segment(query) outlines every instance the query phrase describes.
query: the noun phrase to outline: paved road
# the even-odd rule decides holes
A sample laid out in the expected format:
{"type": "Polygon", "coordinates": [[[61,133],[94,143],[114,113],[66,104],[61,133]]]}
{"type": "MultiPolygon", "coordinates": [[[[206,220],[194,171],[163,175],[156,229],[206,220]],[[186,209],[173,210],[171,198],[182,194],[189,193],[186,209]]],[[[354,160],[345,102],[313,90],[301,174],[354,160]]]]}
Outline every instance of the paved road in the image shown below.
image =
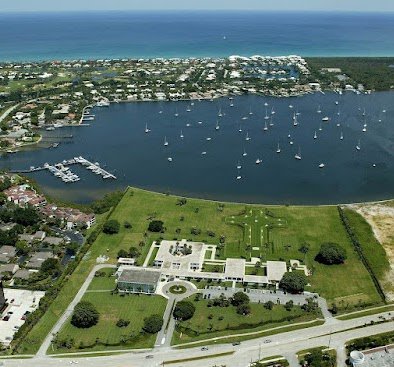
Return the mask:
{"type": "Polygon", "coordinates": [[[17,105],[12,106],[6,110],[4,112],[0,117],[0,123],[15,109],[16,109],[18,105],[19,107],[19,104],[15,104],[17,105]]]}
{"type": "MultiPolygon", "coordinates": [[[[182,349],[164,348],[159,348],[149,352],[135,352],[118,355],[97,357],[78,358],[79,364],[84,367],[157,367],[164,361],[203,356],[231,351],[235,354],[209,359],[209,363],[203,363],[207,367],[222,363],[228,367],[246,367],[251,360],[255,360],[259,357],[266,358],[276,355],[294,355],[301,350],[325,345],[340,350],[347,340],[390,331],[394,329],[394,321],[363,327],[358,329],[348,330],[350,328],[362,325],[371,321],[379,321],[379,315],[338,322],[334,325],[325,325],[274,335],[268,338],[271,342],[267,343],[267,337],[250,340],[242,342],[240,346],[235,347],[228,344],[215,345],[209,346],[209,351],[203,351],[199,348],[182,349]],[[145,359],[147,354],[153,355],[152,359],[145,359]]],[[[5,367],[62,367],[69,366],[73,358],[50,358],[38,357],[34,359],[7,360],[3,362],[5,367]]],[[[201,360],[193,362],[175,363],[172,367],[201,367],[201,360]]],[[[381,313],[386,317],[388,317],[388,313],[381,313]]],[[[345,367],[342,363],[337,367],[345,367]]]]}
{"type": "Polygon", "coordinates": [[[115,268],[115,265],[105,264],[99,264],[94,267],[79,290],[76,296],[56,323],[49,334],[48,334],[43,343],[38,351],[36,356],[41,358],[46,357],[46,352],[50,346],[53,338],[54,334],[58,333],[63,325],[71,315],[77,303],[79,303],[87,289],[94,276],[95,272],[103,268],[115,268]]]}

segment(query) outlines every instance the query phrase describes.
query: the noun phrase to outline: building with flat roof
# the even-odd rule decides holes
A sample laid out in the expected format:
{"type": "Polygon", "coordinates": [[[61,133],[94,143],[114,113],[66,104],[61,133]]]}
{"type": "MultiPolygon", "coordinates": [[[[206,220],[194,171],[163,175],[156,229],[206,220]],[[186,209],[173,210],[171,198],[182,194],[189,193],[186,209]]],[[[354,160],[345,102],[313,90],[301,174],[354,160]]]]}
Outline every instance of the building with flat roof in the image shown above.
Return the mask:
{"type": "Polygon", "coordinates": [[[161,276],[161,272],[159,270],[155,269],[144,268],[128,266],[124,267],[120,266],[117,272],[118,276],[117,281],[117,287],[120,292],[127,293],[133,293],[154,294],[161,276]]]}
{"type": "Polygon", "coordinates": [[[2,311],[5,306],[6,302],[5,296],[4,294],[3,285],[1,281],[0,284],[0,312],[2,311]]]}
{"type": "Polygon", "coordinates": [[[268,282],[273,283],[279,283],[281,280],[283,276],[287,271],[287,269],[286,262],[282,261],[267,261],[266,265],[267,269],[267,276],[268,282]]]}
{"type": "Polygon", "coordinates": [[[235,281],[242,282],[244,281],[245,273],[245,263],[246,263],[245,259],[228,258],[226,259],[225,268],[225,279],[229,281],[235,281]]]}

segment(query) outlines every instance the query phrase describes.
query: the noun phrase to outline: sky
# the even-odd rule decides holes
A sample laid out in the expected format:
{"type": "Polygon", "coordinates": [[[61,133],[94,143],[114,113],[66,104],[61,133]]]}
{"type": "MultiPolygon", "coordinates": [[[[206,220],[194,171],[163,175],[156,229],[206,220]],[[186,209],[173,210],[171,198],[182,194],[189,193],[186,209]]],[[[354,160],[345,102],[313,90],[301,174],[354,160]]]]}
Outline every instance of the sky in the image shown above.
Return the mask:
{"type": "Polygon", "coordinates": [[[193,0],[87,0],[0,0],[0,12],[19,11],[75,11],[98,10],[203,10],[273,10],[328,11],[394,11],[394,0],[193,0]]]}

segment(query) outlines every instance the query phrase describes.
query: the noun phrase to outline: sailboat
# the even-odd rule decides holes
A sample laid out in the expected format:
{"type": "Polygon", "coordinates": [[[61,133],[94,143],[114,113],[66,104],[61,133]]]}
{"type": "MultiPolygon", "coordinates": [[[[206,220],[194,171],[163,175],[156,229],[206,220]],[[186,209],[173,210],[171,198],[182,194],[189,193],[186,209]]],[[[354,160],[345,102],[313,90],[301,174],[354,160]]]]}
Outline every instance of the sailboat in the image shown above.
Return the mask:
{"type": "Polygon", "coordinates": [[[324,163],[320,163],[318,167],[320,168],[324,168],[325,166],[325,164],[324,163]]]}
{"type": "Polygon", "coordinates": [[[168,146],[169,144],[165,136],[164,141],[164,146],[168,146]]]}
{"type": "Polygon", "coordinates": [[[242,132],[242,129],[241,124],[238,131],[241,132],[242,132]]]}
{"type": "Polygon", "coordinates": [[[230,104],[230,107],[233,107],[234,105],[232,101],[230,104]]]}
{"type": "Polygon", "coordinates": [[[269,119],[267,108],[266,109],[266,113],[264,119],[267,120],[269,119]]]}
{"type": "Polygon", "coordinates": [[[245,157],[246,155],[247,157],[247,153],[244,147],[244,151],[242,155],[245,157]]]}
{"type": "Polygon", "coordinates": [[[276,113],[274,109],[274,107],[272,107],[271,110],[271,115],[274,115],[276,113]]]}
{"type": "Polygon", "coordinates": [[[293,126],[297,126],[298,124],[297,116],[294,112],[293,117],[293,126]]]}
{"type": "Polygon", "coordinates": [[[162,114],[164,112],[161,110],[160,109],[159,114],[162,114]]]}
{"type": "Polygon", "coordinates": [[[329,117],[327,116],[326,116],[322,118],[323,123],[324,122],[328,122],[329,121],[329,117]]]}
{"type": "Polygon", "coordinates": [[[265,124],[263,130],[266,131],[268,130],[267,122],[265,120],[265,124]]]}
{"type": "Polygon", "coordinates": [[[299,153],[295,154],[295,159],[297,160],[301,160],[302,159],[301,154],[301,150],[299,146],[298,152],[299,153]]]}
{"type": "Polygon", "coordinates": [[[249,115],[253,115],[252,108],[250,107],[249,115]]]}
{"type": "Polygon", "coordinates": [[[366,132],[367,130],[367,124],[364,124],[363,127],[362,132],[366,132]]]}
{"type": "Polygon", "coordinates": [[[340,140],[343,140],[344,139],[342,131],[340,135],[340,140]]]}
{"type": "Polygon", "coordinates": [[[317,139],[317,132],[315,131],[314,135],[314,139],[317,139]]]}
{"type": "Polygon", "coordinates": [[[262,163],[262,161],[259,157],[258,159],[256,159],[255,163],[258,164],[262,163]]]}
{"type": "Polygon", "coordinates": [[[145,129],[145,133],[148,133],[152,130],[149,129],[147,124],[146,123],[145,129]]]}
{"type": "Polygon", "coordinates": [[[188,106],[186,110],[187,112],[191,112],[191,108],[188,106]]]}
{"type": "Polygon", "coordinates": [[[172,157],[168,157],[167,159],[170,163],[171,162],[173,161],[172,157]]]}
{"type": "Polygon", "coordinates": [[[322,125],[320,123],[319,130],[320,131],[322,131],[322,125]]]}
{"type": "Polygon", "coordinates": [[[319,104],[317,111],[318,115],[319,114],[322,112],[321,109],[320,105],[319,104]]]}
{"type": "Polygon", "coordinates": [[[238,161],[237,168],[238,170],[242,168],[242,166],[240,162],[241,161],[238,161]]]}
{"type": "Polygon", "coordinates": [[[180,138],[183,139],[184,137],[182,130],[181,129],[180,138]]]}
{"type": "Polygon", "coordinates": [[[215,131],[216,130],[217,132],[220,128],[218,121],[216,121],[215,131]]]}
{"type": "Polygon", "coordinates": [[[247,131],[245,139],[246,141],[250,141],[251,139],[247,131]]]}
{"type": "Polygon", "coordinates": [[[357,145],[356,146],[356,150],[359,151],[361,150],[361,142],[359,138],[357,145]]]}
{"type": "Polygon", "coordinates": [[[176,117],[180,116],[179,115],[177,108],[176,107],[176,111],[174,115],[176,117]]]}
{"type": "Polygon", "coordinates": [[[274,126],[273,120],[273,116],[271,116],[269,126],[272,126],[270,127],[274,126]]]}
{"type": "Polygon", "coordinates": [[[366,116],[366,111],[364,107],[363,111],[362,116],[366,116]]]}
{"type": "Polygon", "coordinates": [[[279,153],[277,154],[281,153],[280,145],[278,141],[276,153],[279,153]]]}
{"type": "Polygon", "coordinates": [[[223,115],[223,114],[221,110],[221,108],[219,108],[218,117],[222,117],[223,115]]]}
{"type": "Polygon", "coordinates": [[[242,177],[238,169],[238,173],[236,177],[237,180],[240,180],[242,177]]]}
{"type": "Polygon", "coordinates": [[[267,101],[266,103],[265,101],[264,106],[267,107],[268,105],[267,101]]]}

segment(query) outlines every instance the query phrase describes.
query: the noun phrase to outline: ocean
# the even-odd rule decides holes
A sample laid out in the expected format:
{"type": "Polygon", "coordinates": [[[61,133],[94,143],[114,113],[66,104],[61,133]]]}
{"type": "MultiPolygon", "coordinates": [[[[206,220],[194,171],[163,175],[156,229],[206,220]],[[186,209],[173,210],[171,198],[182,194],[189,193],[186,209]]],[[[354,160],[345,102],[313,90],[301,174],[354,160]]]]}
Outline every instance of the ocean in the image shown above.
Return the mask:
{"type": "Polygon", "coordinates": [[[394,13],[348,13],[330,12],[326,13],[306,12],[201,12],[182,11],[178,12],[86,12],[46,13],[0,13],[0,61],[22,61],[124,58],[185,57],[223,57],[235,54],[248,55],[260,54],[267,55],[278,55],[299,54],[303,56],[394,56],[394,13]]]}

